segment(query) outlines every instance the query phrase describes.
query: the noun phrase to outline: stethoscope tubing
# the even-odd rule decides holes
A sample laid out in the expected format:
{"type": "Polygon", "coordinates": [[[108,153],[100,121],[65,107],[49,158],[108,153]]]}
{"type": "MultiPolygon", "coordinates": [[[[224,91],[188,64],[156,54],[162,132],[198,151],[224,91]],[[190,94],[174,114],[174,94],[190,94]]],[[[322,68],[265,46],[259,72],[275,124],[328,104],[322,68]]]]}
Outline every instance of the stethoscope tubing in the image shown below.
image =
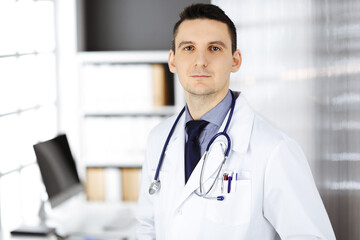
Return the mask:
{"type": "Polygon", "coordinates": [[[162,167],[165,152],[168,144],[175,129],[177,125],[177,124],[185,110],[185,107],[183,107],[183,108],[176,119],[173,125],[167,138],[163,147],[161,155],[159,161],[156,171],[155,178],[154,176],[154,181],[157,181],[159,176],[161,165],[162,167]]]}
{"type": "MultiPolygon", "coordinates": [[[[224,164],[228,157],[231,149],[231,140],[227,132],[229,126],[231,121],[235,106],[235,98],[234,93],[230,90],[232,97],[231,108],[225,127],[223,131],[216,134],[212,137],[207,146],[204,157],[200,178],[200,193],[194,192],[199,196],[208,199],[216,199],[220,201],[224,200],[224,196],[220,196],[212,197],[207,195],[211,190],[215,184],[218,177],[224,164]],[[202,186],[203,185],[202,181],[204,166],[207,158],[206,158],[212,144],[219,136],[224,136],[227,140],[228,145],[224,154],[224,159],[219,167],[217,175],[209,190],[205,193],[203,193],[202,186]]],[[[149,194],[153,194],[159,190],[161,185],[159,178],[160,169],[161,169],[163,162],[166,149],[171,138],[179,121],[185,110],[185,106],[180,112],[175,121],[165,142],[160,157],[157,167],[153,182],[151,184],[149,190],[149,194]]]]}
{"type": "Polygon", "coordinates": [[[220,133],[215,134],[209,142],[208,146],[207,144],[206,152],[209,152],[210,148],[210,147],[215,140],[220,136],[222,136],[226,137],[228,144],[227,148],[224,154],[226,158],[227,157],[228,157],[231,147],[231,141],[229,135],[225,132],[218,132],[220,133]]]}

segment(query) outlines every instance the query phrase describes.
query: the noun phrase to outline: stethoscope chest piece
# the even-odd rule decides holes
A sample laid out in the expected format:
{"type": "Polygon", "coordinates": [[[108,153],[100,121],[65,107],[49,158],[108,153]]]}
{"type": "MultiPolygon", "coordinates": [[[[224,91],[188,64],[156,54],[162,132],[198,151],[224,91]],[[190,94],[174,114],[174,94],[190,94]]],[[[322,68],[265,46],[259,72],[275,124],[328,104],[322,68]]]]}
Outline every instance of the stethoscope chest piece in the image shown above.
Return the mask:
{"type": "Polygon", "coordinates": [[[160,190],[161,186],[160,180],[154,180],[151,184],[149,188],[149,194],[152,195],[160,190]]]}

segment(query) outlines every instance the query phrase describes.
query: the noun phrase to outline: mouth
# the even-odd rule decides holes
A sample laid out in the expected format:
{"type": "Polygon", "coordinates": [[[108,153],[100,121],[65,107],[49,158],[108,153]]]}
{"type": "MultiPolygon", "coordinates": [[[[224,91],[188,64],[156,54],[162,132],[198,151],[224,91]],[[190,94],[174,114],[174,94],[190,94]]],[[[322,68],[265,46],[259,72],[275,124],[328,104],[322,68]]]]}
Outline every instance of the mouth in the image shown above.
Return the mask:
{"type": "Polygon", "coordinates": [[[208,78],[211,76],[209,75],[203,75],[199,74],[201,75],[191,75],[192,78],[208,78]]]}

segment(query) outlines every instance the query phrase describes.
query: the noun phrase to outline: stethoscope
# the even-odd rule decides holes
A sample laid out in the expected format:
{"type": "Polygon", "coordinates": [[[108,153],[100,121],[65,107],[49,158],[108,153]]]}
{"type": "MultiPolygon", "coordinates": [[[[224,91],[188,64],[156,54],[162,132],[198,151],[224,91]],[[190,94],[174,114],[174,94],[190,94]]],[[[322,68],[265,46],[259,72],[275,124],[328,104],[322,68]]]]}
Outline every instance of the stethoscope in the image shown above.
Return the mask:
{"type": "MultiPolygon", "coordinates": [[[[231,147],[231,140],[227,132],[229,126],[231,121],[235,106],[235,98],[234,93],[230,90],[232,98],[231,106],[229,116],[226,123],[224,130],[214,135],[209,142],[206,148],[200,176],[200,183],[199,192],[195,190],[195,194],[201,197],[208,199],[215,199],[220,201],[224,200],[224,196],[208,196],[208,195],[214,186],[219,176],[223,166],[225,163],[229,155],[231,147]],[[220,136],[224,136],[227,141],[227,146],[225,151],[224,149],[224,158],[220,165],[216,176],[214,180],[209,189],[206,192],[203,187],[203,177],[204,167],[207,159],[208,153],[211,148],[214,141],[220,136]]],[[[160,170],[163,163],[165,152],[172,135],[176,127],[176,126],[185,110],[185,106],[180,112],[175,121],[164,144],[156,171],[153,182],[150,185],[149,190],[149,194],[153,195],[155,193],[159,191],[161,187],[161,183],[159,177],[160,170]]]]}

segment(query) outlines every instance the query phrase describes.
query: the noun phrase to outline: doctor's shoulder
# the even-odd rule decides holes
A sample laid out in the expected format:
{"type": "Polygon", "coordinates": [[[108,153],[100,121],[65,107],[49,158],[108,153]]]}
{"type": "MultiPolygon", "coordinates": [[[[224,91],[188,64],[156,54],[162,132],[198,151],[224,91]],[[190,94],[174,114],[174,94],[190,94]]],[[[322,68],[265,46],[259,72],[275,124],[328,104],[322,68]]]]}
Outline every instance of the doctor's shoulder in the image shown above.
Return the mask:
{"type": "MultiPolygon", "coordinates": [[[[275,148],[280,142],[284,141],[289,138],[278,126],[269,119],[264,116],[253,108],[242,92],[238,98],[238,110],[233,113],[238,115],[235,121],[240,120],[235,124],[242,124],[246,125],[248,123],[242,119],[245,118],[251,119],[252,123],[249,139],[249,146],[248,150],[259,150],[265,154],[265,152],[270,151],[275,148]],[[248,116],[253,116],[253,118],[249,118],[248,116]]],[[[246,139],[246,129],[245,132],[235,132],[231,134],[240,135],[246,139]]],[[[242,131],[245,127],[235,127],[234,129],[242,131]]]]}
{"type": "Polygon", "coordinates": [[[250,140],[250,144],[252,143],[264,147],[271,149],[275,148],[279,143],[288,139],[289,139],[285,132],[284,132],[270,120],[260,114],[256,112],[255,112],[252,132],[252,136],[250,140]]]}
{"type": "Polygon", "coordinates": [[[277,126],[272,122],[263,116],[257,113],[255,113],[254,121],[253,125],[252,136],[250,140],[250,147],[255,151],[261,151],[263,156],[267,156],[267,161],[273,155],[277,152],[287,149],[293,151],[297,152],[297,156],[301,155],[301,158],[306,160],[306,158],[301,147],[295,140],[290,137],[277,126]]]}

